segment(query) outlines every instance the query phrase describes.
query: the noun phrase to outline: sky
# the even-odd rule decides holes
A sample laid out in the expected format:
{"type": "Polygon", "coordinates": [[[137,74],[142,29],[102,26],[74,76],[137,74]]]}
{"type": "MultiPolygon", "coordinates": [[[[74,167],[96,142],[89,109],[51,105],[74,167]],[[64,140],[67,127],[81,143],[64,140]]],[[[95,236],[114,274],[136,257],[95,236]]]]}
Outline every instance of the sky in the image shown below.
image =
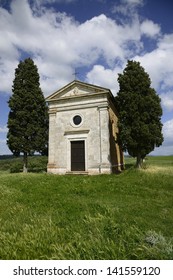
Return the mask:
{"type": "Polygon", "coordinates": [[[161,147],[155,149],[151,155],[173,155],[173,20],[172,16],[173,6],[172,0],[48,0],[0,0],[0,155],[11,153],[6,145],[7,123],[9,110],[8,101],[11,96],[15,70],[20,62],[29,57],[33,59],[38,68],[40,79],[40,85],[45,97],[74,80],[74,72],[78,73],[75,79],[108,88],[109,88],[115,96],[119,89],[118,74],[123,72],[128,60],[139,61],[141,65],[150,76],[152,86],[160,97],[163,114],[162,118],[164,141],[161,147]]]}

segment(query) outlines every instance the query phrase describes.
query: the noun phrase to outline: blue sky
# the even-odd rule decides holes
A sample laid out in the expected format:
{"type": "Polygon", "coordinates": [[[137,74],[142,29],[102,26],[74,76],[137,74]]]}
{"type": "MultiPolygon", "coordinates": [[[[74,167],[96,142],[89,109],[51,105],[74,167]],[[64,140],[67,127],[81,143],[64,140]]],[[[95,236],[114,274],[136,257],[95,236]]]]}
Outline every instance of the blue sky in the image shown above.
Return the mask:
{"type": "Polygon", "coordinates": [[[173,24],[172,15],[173,5],[172,0],[53,0],[0,0],[0,117],[0,155],[10,153],[6,145],[7,123],[9,110],[7,102],[11,94],[11,90],[14,77],[14,72],[20,60],[31,57],[37,66],[40,76],[40,82],[43,93],[47,96],[74,79],[73,74],[75,70],[79,73],[77,78],[83,81],[110,88],[115,96],[119,88],[117,80],[118,73],[122,73],[129,58],[140,62],[150,76],[154,88],[161,98],[163,113],[162,121],[163,125],[164,143],[151,154],[156,155],[173,155],[173,24]]]}

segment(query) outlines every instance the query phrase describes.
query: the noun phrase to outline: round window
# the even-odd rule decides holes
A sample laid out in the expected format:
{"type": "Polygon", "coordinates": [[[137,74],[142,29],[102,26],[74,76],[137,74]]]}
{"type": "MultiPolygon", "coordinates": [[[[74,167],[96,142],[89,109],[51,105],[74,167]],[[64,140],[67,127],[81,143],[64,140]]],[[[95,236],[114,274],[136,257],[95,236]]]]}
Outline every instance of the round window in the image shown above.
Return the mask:
{"type": "Polygon", "coordinates": [[[75,125],[79,125],[82,121],[82,120],[81,116],[77,115],[73,117],[73,122],[75,125]]]}

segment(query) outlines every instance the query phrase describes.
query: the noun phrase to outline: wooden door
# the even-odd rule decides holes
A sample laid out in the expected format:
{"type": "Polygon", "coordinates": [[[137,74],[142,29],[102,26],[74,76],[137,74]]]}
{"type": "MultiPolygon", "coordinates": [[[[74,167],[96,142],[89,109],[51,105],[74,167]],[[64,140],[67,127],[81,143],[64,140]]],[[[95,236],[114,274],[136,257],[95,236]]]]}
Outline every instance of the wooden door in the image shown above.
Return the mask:
{"type": "Polygon", "coordinates": [[[85,171],[85,142],[83,141],[72,141],[71,144],[71,171],[85,171]]]}

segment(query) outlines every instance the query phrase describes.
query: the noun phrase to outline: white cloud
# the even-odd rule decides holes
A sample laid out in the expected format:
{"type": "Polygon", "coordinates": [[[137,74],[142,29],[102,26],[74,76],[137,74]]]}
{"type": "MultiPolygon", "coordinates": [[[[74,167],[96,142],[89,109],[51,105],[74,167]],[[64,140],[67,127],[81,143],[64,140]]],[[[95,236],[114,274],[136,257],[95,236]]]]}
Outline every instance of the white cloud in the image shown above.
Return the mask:
{"type": "Polygon", "coordinates": [[[8,148],[6,144],[6,139],[0,139],[0,155],[7,155],[12,154],[10,150],[8,148]]]}
{"type": "Polygon", "coordinates": [[[143,0],[123,0],[122,2],[126,4],[135,5],[139,5],[143,4],[143,0]]]}
{"type": "MultiPolygon", "coordinates": [[[[173,68],[173,34],[162,35],[160,26],[151,20],[145,19],[141,22],[137,9],[143,4],[143,0],[122,0],[119,7],[116,5],[112,11],[116,12],[116,19],[110,18],[103,14],[86,21],[81,24],[72,17],[54,10],[53,8],[48,9],[44,7],[45,4],[58,2],[55,0],[40,0],[34,1],[30,0],[12,0],[10,12],[0,7],[0,28],[1,32],[0,55],[0,83],[2,92],[11,93],[12,82],[14,78],[14,72],[20,60],[27,55],[33,58],[38,68],[41,80],[41,87],[46,96],[72,80],[74,69],[87,66],[90,70],[84,78],[86,81],[110,88],[114,94],[118,91],[117,73],[121,73],[126,64],[127,59],[133,59],[141,62],[141,64],[149,74],[152,81],[152,85],[160,94],[164,108],[169,111],[173,109],[173,90],[172,86],[173,68]],[[144,51],[143,46],[143,35],[148,36],[154,40],[156,47],[150,52],[144,51]],[[119,18],[117,13],[123,13],[126,17],[119,18]]],[[[67,0],[64,3],[72,2],[76,0],[67,0]]]]}
{"type": "Polygon", "coordinates": [[[172,57],[173,49],[173,44],[172,40],[173,38],[173,34],[168,34],[170,35],[166,35],[159,39],[157,46],[157,48],[150,52],[146,53],[142,56],[136,56],[135,55],[134,60],[139,61],[141,64],[145,69],[149,75],[151,79],[152,83],[152,85],[160,95],[164,108],[169,111],[173,109],[173,85],[172,81],[173,73],[173,55],[172,57]]]}
{"type": "MultiPolygon", "coordinates": [[[[149,73],[152,79],[154,87],[159,88],[161,81],[163,86],[168,87],[172,82],[173,60],[171,64],[172,54],[172,35],[166,35],[158,41],[158,47],[150,53],[145,53],[142,57],[140,54],[143,46],[141,39],[142,34],[146,34],[152,36],[159,34],[160,30],[159,26],[151,21],[147,20],[140,24],[138,16],[134,17],[131,23],[118,24],[116,21],[103,15],[97,16],[81,24],[77,22],[71,17],[63,13],[55,12],[54,10],[41,8],[39,14],[33,12],[27,1],[13,0],[10,13],[4,9],[0,8],[0,21],[2,33],[0,48],[1,57],[0,70],[0,82],[2,91],[11,92],[11,88],[14,77],[14,70],[17,66],[21,51],[27,53],[33,58],[38,68],[41,79],[41,86],[45,95],[50,93],[73,79],[72,73],[75,67],[86,66],[93,67],[86,77],[88,81],[93,81],[104,83],[112,89],[117,90],[117,83],[116,79],[117,71],[121,72],[122,65],[129,59],[133,58],[140,61],[149,73]],[[107,64],[109,69],[104,66],[98,67],[100,58],[107,64]],[[121,60],[121,68],[116,64],[117,60],[121,60]]],[[[142,5],[143,1],[134,0],[130,1],[125,0],[123,4],[128,7],[142,5]]]]}
{"type": "Polygon", "coordinates": [[[151,154],[154,155],[173,155],[173,119],[167,121],[163,124],[163,128],[162,130],[164,138],[164,142],[163,142],[162,146],[159,147],[154,150],[151,154]]]}
{"type": "Polygon", "coordinates": [[[72,71],[72,64],[76,58],[74,52],[69,49],[70,43],[68,39],[71,33],[73,33],[72,29],[77,27],[72,18],[68,17],[64,14],[54,12],[49,10],[45,10],[38,16],[33,15],[32,11],[27,1],[13,0],[10,13],[1,8],[0,10],[1,21],[0,19],[1,28],[3,33],[1,38],[0,51],[1,55],[0,68],[0,74],[1,91],[11,92],[12,81],[14,78],[14,71],[18,64],[19,57],[21,52],[24,52],[33,57],[34,57],[36,62],[39,61],[39,65],[41,70],[40,75],[48,77],[48,81],[56,80],[61,80],[63,76],[67,79],[66,74],[69,76],[69,66],[71,63],[71,73],[72,71]],[[67,69],[63,71],[66,66],[67,69]]]}
{"type": "Polygon", "coordinates": [[[4,126],[0,126],[0,137],[4,137],[0,139],[0,155],[9,154],[11,154],[11,151],[9,150],[7,145],[6,142],[7,141],[6,138],[5,138],[8,131],[8,129],[6,125],[4,126]]]}
{"type": "Polygon", "coordinates": [[[73,79],[72,75],[75,67],[86,66],[93,66],[102,57],[112,70],[114,69],[117,58],[123,61],[128,57],[132,55],[141,48],[140,35],[140,28],[135,18],[130,25],[128,24],[121,25],[116,23],[113,19],[107,17],[103,14],[81,24],[77,22],[71,17],[63,13],[55,12],[54,10],[41,8],[38,14],[33,11],[26,0],[22,1],[18,0],[13,0],[11,6],[11,12],[8,12],[4,9],[0,8],[1,24],[3,32],[2,43],[0,47],[0,51],[2,55],[0,69],[1,74],[0,78],[1,88],[2,91],[10,92],[14,75],[14,70],[17,66],[21,53],[26,53],[33,58],[38,67],[41,80],[41,86],[45,94],[47,94],[73,79]],[[129,43],[132,49],[129,52],[129,43]]]}
{"type": "Polygon", "coordinates": [[[167,34],[162,37],[164,38],[161,38],[158,44],[158,47],[162,49],[169,50],[167,49],[172,49],[173,47],[173,33],[171,34],[167,34]]]}
{"type": "Polygon", "coordinates": [[[4,127],[0,127],[0,133],[7,133],[8,129],[6,126],[2,126],[4,127]]]}
{"type": "Polygon", "coordinates": [[[162,146],[158,147],[155,148],[153,152],[150,153],[150,155],[157,156],[166,156],[173,155],[173,145],[171,146],[167,146],[163,144],[162,146]]]}
{"type": "Polygon", "coordinates": [[[57,3],[65,3],[63,4],[68,3],[66,4],[76,2],[78,0],[35,0],[36,3],[40,5],[50,4],[57,3]]]}
{"type": "Polygon", "coordinates": [[[119,13],[126,16],[128,19],[129,21],[131,17],[132,18],[138,17],[137,11],[138,7],[143,6],[143,0],[121,0],[119,5],[116,3],[113,8],[112,11],[114,13],[119,14],[119,13]]]}
{"type": "Polygon", "coordinates": [[[165,63],[167,63],[169,59],[169,53],[165,52],[166,51],[158,48],[149,53],[146,53],[142,56],[135,56],[134,59],[135,60],[140,62],[141,64],[149,74],[152,81],[152,85],[157,89],[160,87],[160,83],[163,81],[164,73],[167,72],[166,66],[165,63]]]}
{"type": "Polygon", "coordinates": [[[119,88],[118,81],[117,83],[118,73],[121,72],[121,68],[117,67],[116,68],[112,70],[110,69],[106,69],[104,66],[100,65],[94,65],[94,66],[91,71],[87,74],[87,80],[89,83],[98,85],[109,88],[115,96],[119,89],[119,88]]]}
{"type": "MultiPolygon", "coordinates": [[[[169,147],[173,147],[173,119],[170,120],[165,122],[163,126],[163,130],[164,140],[165,138],[164,142],[164,146],[169,147]]],[[[172,150],[172,155],[173,153],[173,148],[172,150]]]]}
{"type": "Polygon", "coordinates": [[[146,20],[141,23],[141,28],[140,26],[141,30],[142,34],[143,34],[149,37],[153,37],[157,35],[159,35],[160,31],[160,26],[152,21],[150,20],[146,20]]]}
{"type": "MultiPolygon", "coordinates": [[[[38,13],[38,11],[36,11],[36,10],[41,9],[45,6],[50,5],[50,6],[56,4],[68,4],[66,5],[74,3],[79,0],[28,0],[29,4],[31,5],[33,10],[35,10],[35,12],[38,13]]],[[[23,0],[25,1],[27,0],[23,0]]]]}
{"type": "MultiPolygon", "coordinates": [[[[164,37],[158,42],[158,47],[151,52],[147,53],[146,53],[142,56],[138,56],[134,57],[134,59],[139,60],[150,73],[154,82],[155,86],[159,87],[160,83],[164,81],[168,74],[173,72],[173,58],[171,54],[173,50],[173,44],[165,44],[165,37],[164,37]]],[[[172,37],[172,34],[169,36],[172,37]]]]}
{"type": "Polygon", "coordinates": [[[165,108],[169,111],[172,111],[173,109],[173,91],[168,91],[166,92],[161,94],[160,96],[162,100],[162,104],[164,108],[165,108]]]}

